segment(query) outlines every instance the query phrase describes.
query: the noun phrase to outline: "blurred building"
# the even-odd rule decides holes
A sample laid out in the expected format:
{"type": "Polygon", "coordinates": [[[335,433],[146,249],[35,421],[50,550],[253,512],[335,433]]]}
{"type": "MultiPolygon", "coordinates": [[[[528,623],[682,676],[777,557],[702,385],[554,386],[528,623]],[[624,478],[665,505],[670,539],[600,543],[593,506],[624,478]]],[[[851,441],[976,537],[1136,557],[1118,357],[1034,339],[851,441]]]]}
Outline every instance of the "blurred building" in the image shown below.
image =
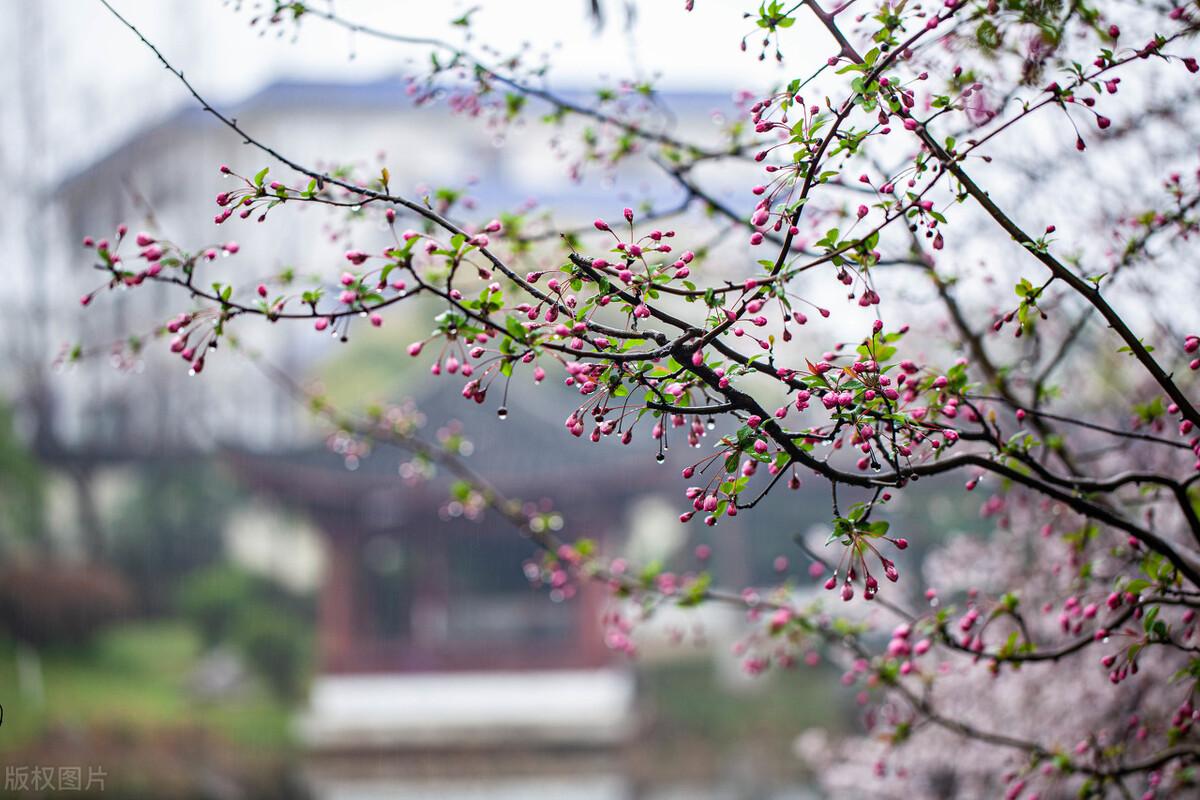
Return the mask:
{"type": "MultiPolygon", "coordinates": [[[[51,346],[83,345],[90,352],[140,337],[148,345],[136,359],[100,358],[74,366],[41,387],[45,395],[28,397],[45,447],[142,455],[211,447],[218,441],[269,450],[314,432],[304,410],[239,365],[229,369],[220,358],[209,359],[203,380],[189,380],[184,364],[148,339],[153,329],[190,304],[177,288],[155,285],[127,292],[102,293],[87,311],[79,309],[79,294],[103,283],[104,273],[90,271],[95,255],[77,245],[86,236],[114,239],[118,223],[166,238],[193,252],[236,239],[242,249],[237,257],[204,265],[199,282],[234,281],[244,288],[288,268],[333,282],[344,265],[342,254],[351,246],[368,249],[386,242],[384,231],[356,225],[351,243],[340,216],[298,204],[277,210],[264,226],[235,218],[219,227],[212,224],[215,194],[231,189],[236,180],[217,173],[221,163],[246,176],[270,165],[270,179],[307,183],[274,163],[200,108],[191,106],[135,135],[101,159],[59,182],[50,212],[61,235],[51,243],[39,277],[52,308],[29,324],[45,326],[51,346]]],[[[464,190],[476,210],[459,212],[478,221],[536,198],[563,225],[579,224],[601,207],[618,214],[622,205],[648,200],[663,208],[679,202],[682,192],[644,159],[634,159],[611,171],[594,165],[581,181],[570,180],[565,161],[550,155],[564,135],[558,128],[522,122],[502,133],[483,120],[457,119],[444,103],[415,107],[401,79],[358,85],[279,82],[222,111],[293,160],[326,168],[353,165],[372,178],[386,165],[397,190],[414,197],[444,187],[464,190]]],[[[332,341],[285,325],[274,326],[239,323],[236,333],[278,367],[298,371],[331,353],[332,341]]],[[[670,97],[671,111],[685,129],[716,130],[710,117],[729,102],[717,94],[670,97]]]]}
{"type": "MultiPolygon", "coordinates": [[[[100,294],[87,310],[79,308],[78,294],[104,282],[105,273],[88,271],[94,254],[73,246],[87,236],[113,239],[121,222],[194,251],[236,238],[241,254],[203,266],[202,282],[234,282],[247,287],[286,268],[335,280],[349,246],[372,249],[383,230],[346,236],[339,218],[312,207],[281,208],[260,232],[252,221],[213,226],[215,193],[231,188],[216,168],[223,162],[245,175],[271,163],[206,113],[190,107],[141,132],[93,164],[61,180],[52,212],[66,240],[47,260],[43,282],[71,289],[49,293],[53,308],[34,322],[66,349],[79,343],[90,356],[31,383],[23,404],[39,455],[76,476],[84,507],[96,481],[122,464],[161,464],[220,455],[246,488],[309,517],[320,535],[319,670],[302,733],[317,748],[350,749],[458,744],[611,744],[634,731],[634,683],[629,669],[614,665],[599,629],[604,590],[587,584],[571,602],[554,602],[530,588],[522,570],[535,548],[496,522],[446,518],[446,481],[409,485],[400,476],[404,455],[379,449],[352,472],[321,444],[322,430],[295,395],[233,354],[214,353],[202,377],[194,377],[152,332],[190,303],[180,290],[158,285],[100,294]]],[[[331,151],[371,176],[386,163],[393,187],[416,187],[435,176],[447,187],[465,188],[481,220],[537,196],[563,225],[646,200],[666,208],[682,196],[643,159],[571,181],[562,162],[546,156],[560,132],[538,125],[499,132],[482,121],[453,120],[444,105],[414,107],[400,80],[361,85],[278,83],[226,111],[248,130],[300,162],[326,164],[331,151]]],[[[517,497],[556,498],[576,530],[618,548],[634,531],[643,551],[669,556],[683,545],[669,504],[650,501],[674,482],[646,453],[610,445],[588,454],[585,471],[561,429],[572,399],[554,387],[515,389],[507,423],[463,400],[450,377],[428,390],[407,373],[402,343],[421,333],[397,314],[382,331],[365,331],[375,350],[364,355],[303,327],[238,322],[235,334],[269,363],[302,381],[316,364],[351,364],[351,372],[386,365],[381,391],[390,397],[422,395],[430,432],[462,418],[476,440],[472,463],[517,497]]],[[[671,98],[671,108],[685,126],[707,126],[726,98],[699,95],[671,98]]],[[[242,525],[237,535],[254,538],[253,526],[242,525]]]]}

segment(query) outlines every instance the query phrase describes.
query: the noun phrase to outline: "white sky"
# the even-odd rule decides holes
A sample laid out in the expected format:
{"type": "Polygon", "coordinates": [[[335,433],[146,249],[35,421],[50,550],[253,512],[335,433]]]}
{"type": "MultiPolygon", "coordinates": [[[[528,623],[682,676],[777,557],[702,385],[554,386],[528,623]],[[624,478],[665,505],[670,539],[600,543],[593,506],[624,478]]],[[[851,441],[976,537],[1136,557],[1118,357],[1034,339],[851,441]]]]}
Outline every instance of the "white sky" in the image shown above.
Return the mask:
{"type": "MultiPolygon", "coordinates": [[[[759,64],[753,45],[749,53],[740,52],[738,42],[753,26],[741,13],[757,3],[699,0],[695,12],[685,13],[683,0],[647,0],[637,3],[636,23],[630,30],[624,25],[626,0],[602,0],[610,18],[599,34],[586,16],[587,0],[424,0],[336,0],[340,15],[392,31],[459,40],[448,21],[476,4],[484,6],[474,17],[479,40],[508,52],[526,41],[538,52],[560,45],[553,57],[555,86],[592,87],[601,79],[663,74],[662,88],[720,90],[769,85],[772,80],[799,74],[797,60],[820,62],[832,48],[807,18],[789,34],[789,54],[797,56],[786,73],[772,61],[759,64]]],[[[15,131],[28,127],[28,113],[10,107],[5,117],[6,158],[28,165],[29,151],[19,143],[37,142],[33,155],[45,158],[45,177],[53,177],[96,157],[141,126],[190,102],[177,82],[158,66],[152,55],[95,0],[0,0],[6,24],[0,39],[8,56],[1,67],[5,94],[29,92],[30,108],[40,109],[42,130],[20,135],[15,131]]],[[[144,32],[205,93],[220,104],[235,101],[282,77],[354,82],[398,74],[410,58],[426,59],[428,52],[351,34],[314,18],[306,20],[298,40],[261,35],[248,24],[261,2],[246,0],[240,5],[220,0],[111,0],[114,6],[144,32]]],[[[327,0],[312,0],[320,8],[327,0]]]]}

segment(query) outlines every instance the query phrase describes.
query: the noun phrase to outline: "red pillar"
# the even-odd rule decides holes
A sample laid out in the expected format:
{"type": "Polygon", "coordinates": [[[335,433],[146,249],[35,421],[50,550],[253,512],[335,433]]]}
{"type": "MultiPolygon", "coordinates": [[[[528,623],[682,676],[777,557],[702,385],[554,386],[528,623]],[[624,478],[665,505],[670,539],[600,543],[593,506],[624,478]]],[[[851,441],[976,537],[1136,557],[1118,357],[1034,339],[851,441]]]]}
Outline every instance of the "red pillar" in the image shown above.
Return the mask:
{"type": "Polygon", "coordinates": [[[319,669],[324,672],[342,672],[353,668],[356,635],[355,622],[356,543],[354,537],[335,534],[326,529],[324,537],[326,556],[326,573],[323,580],[318,607],[318,641],[319,669]]]}

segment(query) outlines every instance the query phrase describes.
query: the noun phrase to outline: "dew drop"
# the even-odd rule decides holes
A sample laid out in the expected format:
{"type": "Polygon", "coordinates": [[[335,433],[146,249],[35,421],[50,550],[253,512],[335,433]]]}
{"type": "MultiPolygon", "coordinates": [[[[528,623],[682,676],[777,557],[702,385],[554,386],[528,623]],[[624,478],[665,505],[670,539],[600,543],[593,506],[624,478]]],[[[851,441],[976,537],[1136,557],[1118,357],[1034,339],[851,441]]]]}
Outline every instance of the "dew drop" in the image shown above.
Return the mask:
{"type": "Polygon", "coordinates": [[[665,455],[661,452],[656,455],[656,461],[661,465],[665,460],[665,455]]]}
{"type": "Polygon", "coordinates": [[[498,418],[502,420],[506,419],[508,415],[508,411],[506,407],[500,407],[496,413],[498,418]]]}

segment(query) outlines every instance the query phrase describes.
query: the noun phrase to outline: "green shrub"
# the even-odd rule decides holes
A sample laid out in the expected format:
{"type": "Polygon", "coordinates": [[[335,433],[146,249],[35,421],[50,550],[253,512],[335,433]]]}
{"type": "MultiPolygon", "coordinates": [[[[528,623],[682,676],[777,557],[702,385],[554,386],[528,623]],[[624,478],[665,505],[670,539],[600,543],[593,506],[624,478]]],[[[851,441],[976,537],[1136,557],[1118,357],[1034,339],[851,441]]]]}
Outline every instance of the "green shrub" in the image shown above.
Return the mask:
{"type": "Polygon", "coordinates": [[[267,579],[230,565],[221,565],[204,570],[186,579],[178,593],[177,604],[181,613],[196,628],[206,648],[228,643],[238,650],[250,667],[256,671],[282,699],[294,699],[302,687],[311,648],[311,602],[267,579]]]}
{"type": "Polygon", "coordinates": [[[254,602],[257,590],[255,577],[247,572],[228,565],[219,565],[196,573],[185,579],[177,595],[177,605],[181,614],[195,627],[205,647],[212,647],[228,640],[235,624],[240,609],[254,602]]]}
{"type": "Polygon", "coordinates": [[[233,640],[244,657],[281,699],[290,700],[295,699],[303,686],[311,644],[308,628],[295,616],[266,604],[260,603],[245,608],[239,613],[233,635],[233,640]]]}

